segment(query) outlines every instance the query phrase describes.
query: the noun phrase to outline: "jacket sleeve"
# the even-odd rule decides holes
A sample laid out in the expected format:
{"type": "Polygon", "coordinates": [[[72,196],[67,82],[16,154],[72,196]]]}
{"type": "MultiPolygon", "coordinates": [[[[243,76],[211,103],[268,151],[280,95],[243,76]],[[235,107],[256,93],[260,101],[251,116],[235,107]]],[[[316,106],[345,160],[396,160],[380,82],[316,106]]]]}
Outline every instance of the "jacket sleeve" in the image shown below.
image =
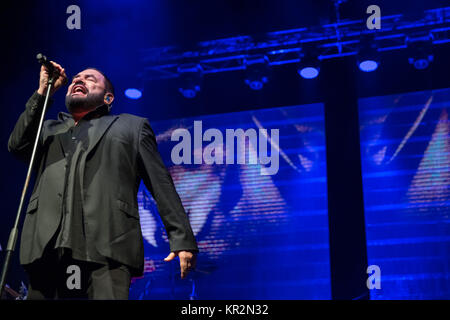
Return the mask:
{"type": "Polygon", "coordinates": [[[147,119],[141,124],[138,152],[138,162],[139,174],[142,178],[147,188],[151,193],[157,204],[159,213],[168,235],[171,252],[180,250],[193,251],[198,251],[197,244],[187,215],[174,185],[173,181],[162,160],[158,151],[154,133],[147,119]]]}
{"type": "MultiPolygon", "coordinates": [[[[8,151],[26,161],[30,159],[34,144],[45,99],[45,97],[35,92],[30,98],[26,104],[25,109],[20,116],[9,138],[8,145],[8,151]]],[[[42,143],[43,132],[41,131],[40,143],[42,143]]],[[[49,107],[51,104],[53,99],[49,99],[49,107]]]]}

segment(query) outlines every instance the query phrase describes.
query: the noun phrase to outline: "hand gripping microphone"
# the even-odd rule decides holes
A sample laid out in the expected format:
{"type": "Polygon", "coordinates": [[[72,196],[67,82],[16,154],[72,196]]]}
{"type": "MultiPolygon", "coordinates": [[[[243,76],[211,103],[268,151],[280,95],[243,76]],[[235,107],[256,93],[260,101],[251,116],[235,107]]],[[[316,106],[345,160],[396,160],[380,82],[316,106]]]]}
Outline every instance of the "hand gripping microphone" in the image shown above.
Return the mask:
{"type": "Polygon", "coordinates": [[[47,57],[40,53],[38,53],[36,57],[39,63],[46,67],[50,75],[56,74],[55,75],[59,76],[59,72],[55,69],[53,65],[47,58],[47,57]]]}

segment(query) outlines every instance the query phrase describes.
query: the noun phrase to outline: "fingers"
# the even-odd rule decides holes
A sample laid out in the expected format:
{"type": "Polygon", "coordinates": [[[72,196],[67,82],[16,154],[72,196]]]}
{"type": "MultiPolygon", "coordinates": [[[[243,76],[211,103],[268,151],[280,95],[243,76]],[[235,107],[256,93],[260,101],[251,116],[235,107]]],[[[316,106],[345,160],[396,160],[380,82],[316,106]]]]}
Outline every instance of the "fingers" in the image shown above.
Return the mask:
{"type": "Polygon", "coordinates": [[[38,92],[39,94],[44,95],[47,89],[50,76],[53,76],[54,84],[50,92],[50,95],[53,95],[60,87],[64,85],[68,82],[66,73],[64,68],[59,64],[51,60],[50,62],[54,68],[54,74],[50,75],[48,68],[43,65],[41,66],[38,92]]]}
{"type": "Polygon", "coordinates": [[[60,75],[62,75],[62,71],[63,69],[61,65],[52,61],[49,62],[53,65],[55,72],[56,72],[60,75]]]}
{"type": "Polygon", "coordinates": [[[180,261],[181,279],[183,279],[187,276],[189,272],[195,269],[196,263],[196,255],[191,252],[187,251],[179,251],[175,252],[171,252],[164,260],[165,261],[169,261],[173,260],[176,256],[178,256],[180,261]]]}
{"type": "Polygon", "coordinates": [[[62,68],[60,74],[61,81],[62,85],[63,85],[67,84],[68,81],[66,73],[64,68],[62,68]]]}
{"type": "Polygon", "coordinates": [[[163,260],[166,261],[170,261],[174,259],[176,255],[174,252],[172,252],[163,260]]]}
{"type": "Polygon", "coordinates": [[[179,254],[180,261],[181,277],[183,280],[189,273],[189,272],[195,269],[196,261],[196,256],[189,252],[183,252],[183,254],[179,254]]]}
{"type": "Polygon", "coordinates": [[[188,264],[184,259],[180,259],[181,278],[184,279],[187,275],[189,271],[188,264]]]}
{"type": "MultiPolygon", "coordinates": [[[[63,68],[59,65],[52,61],[49,62],[53,65],[54,69],[54,71],[60,73],[60,67],[61,69],[63,68]],[[59,66],[59,68],[57,67],[59,66]]],[[[49,75],[49,71],[47,67],[44,65],[42,65],[41,68],[41,72],[42,72],[46,75],[48,76],[49,75]]]]}
{"type": "Polygon", "coordinates": [[[59,64],[53,61],[50,61],[50,62],[54,67],[55,73],[59,74],[58,75],[58,77],[56,80],[55,86],[58,87],[67,83],[67,76],[65,72],[65,69],[59,64]]]}
{"type": "Polygon", "coordinates": [[[192,265],[189,260],[188,260],[184,262],[180,261],[181,277],[183,280],[189,273],[189,272],[195,269],[192,265]]]}
{"type": "Polygon", "coordinates": [[[60,73],[61,73],[63,68],[62,67],[61,65],[53,61],[50,61],[50,63],[54,66],[55,70],[56,70],[60,73]]]}

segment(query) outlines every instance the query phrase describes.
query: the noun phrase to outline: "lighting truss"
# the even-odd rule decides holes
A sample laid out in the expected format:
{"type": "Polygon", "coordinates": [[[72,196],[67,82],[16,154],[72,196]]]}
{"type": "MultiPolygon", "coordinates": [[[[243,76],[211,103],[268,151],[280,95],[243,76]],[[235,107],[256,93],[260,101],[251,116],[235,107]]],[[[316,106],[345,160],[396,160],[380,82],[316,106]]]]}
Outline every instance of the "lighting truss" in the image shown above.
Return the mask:
{"type": "Polygon", "coordinates": [[[381,30],[369,30],[366,26],[366,20],[344,20],[340,22],[321,26],[286,30],[266,33],[265,36],[255,39],[251,36],[243,36],[199,42],[195,51],[181,51],[175,46],[171,46],[142,50],[142,57],[145,79],[150,80],[179,77],[179,67],[186,63],[198,64],[205,74],[239,70],[244,70],[246,57],[250,55],[266,55],[269,66],[273,66],[299,62],[299,53],[306,44],[315,48],[319,60],[358,54],[360,40],[364,35],[373,34],[378,52],[407,49],[406,41],[407,37],[419,33],[428,32],[431,36],[433,45],[450,42],[450,7],[430,10],[426,10],[420,18],[412,18],[402,14],[381,17],[381,30]]]}

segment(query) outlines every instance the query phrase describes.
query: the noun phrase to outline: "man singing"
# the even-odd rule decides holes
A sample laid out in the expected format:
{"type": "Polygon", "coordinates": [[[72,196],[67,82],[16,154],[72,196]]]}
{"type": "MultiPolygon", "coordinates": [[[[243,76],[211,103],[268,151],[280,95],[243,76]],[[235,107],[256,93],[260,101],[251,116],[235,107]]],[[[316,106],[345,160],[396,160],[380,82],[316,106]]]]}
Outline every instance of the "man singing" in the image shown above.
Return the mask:
{"type": "MultiPolygon", "coordinates": [[[[89,68],[75,75],[67,90],[65,102],[69,113],[60,112],[57,120],[45,120],[41,133],[35,167],[36,181],[28,205],[21,237],[20,260],[29,277],[28,299],[128,299],[131,277],[143,275],[144,252],[137,201],[137,192],[142,179],[158,204],[158,209],[168,235],[171,253],[163,260],[169,261],[179,256],[182,279],[195,267],[198,248],[190,224],[172,180],[159,155],[154,133],[146,119],[129,114],[111,115],[109,111],[114,100],[114,89],[109,79],[97,69],[89,68]]],[[[47,68],[41,66],[39,88],[30,98],[9,139],[8,151],[29,162],[47,90],[49,74],[47,68]]],[[[50,93],[52,96],[67,80],[65,70],[59,64],[51,62],[59,74],[50,93]]]]}

